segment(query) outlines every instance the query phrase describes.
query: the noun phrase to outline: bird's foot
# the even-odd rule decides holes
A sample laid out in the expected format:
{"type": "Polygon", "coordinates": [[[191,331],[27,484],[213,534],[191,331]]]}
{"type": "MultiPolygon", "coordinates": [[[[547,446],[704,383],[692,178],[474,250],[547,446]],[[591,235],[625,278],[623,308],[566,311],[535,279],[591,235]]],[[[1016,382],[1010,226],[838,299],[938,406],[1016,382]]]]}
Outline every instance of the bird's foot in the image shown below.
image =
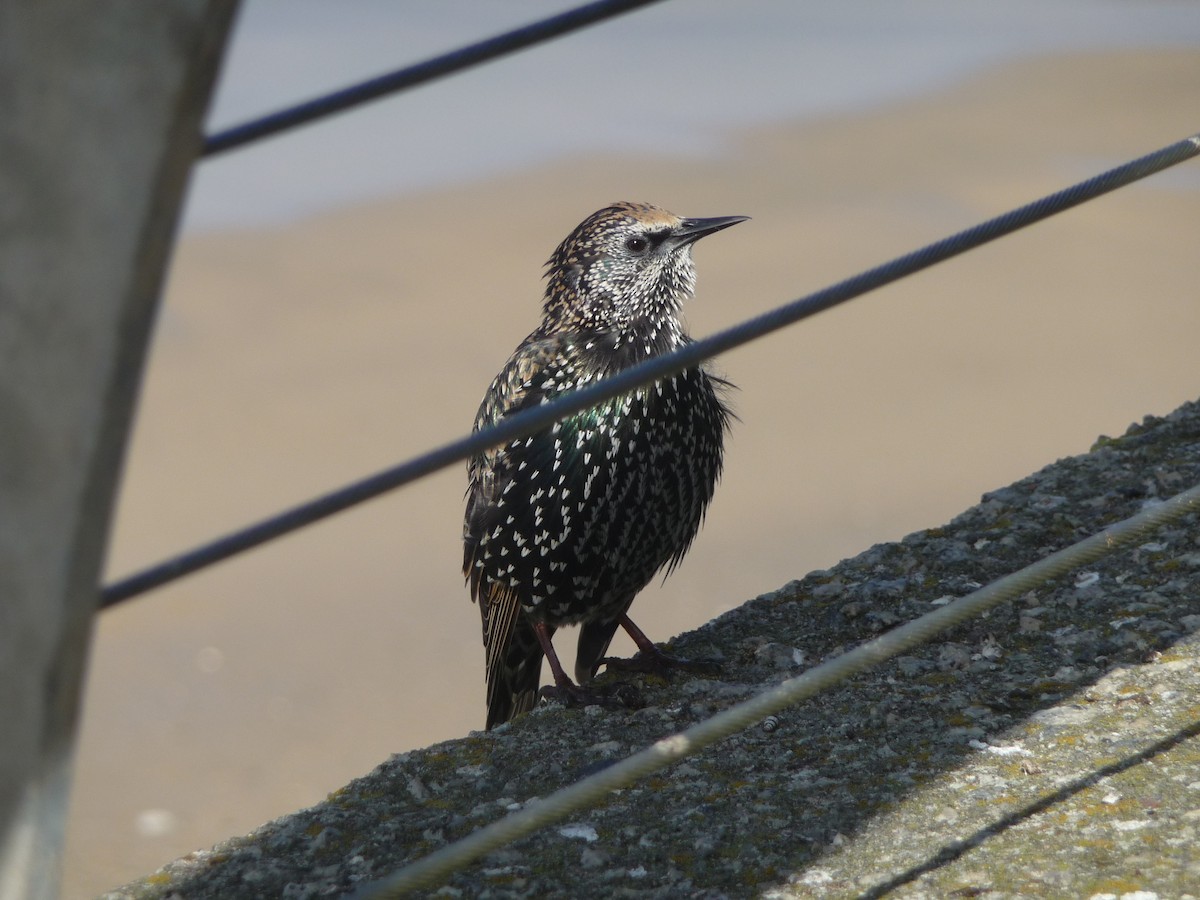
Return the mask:
{"type": "Polygon", "coordinates": [[[543,686],[538,693],[544,699],[561,703],[567,707],[582,707],[596,705],[609,709],[640,709],[646,706],[640,691],[633,685],[617,683],[600,686],[596,685],[580,686],[566,679],[560,684],[543,686]]]}
{"type": "Polygon", "coordinates": [[[633,657],[627,658],[606,657],[600,661],[606,665],[608,671],[648,673],[665,676],[673,670],[681,670],[708,675],[720,674],[722,661],[714,658],[689,659],[675,656],[652,645],[647,648],[642,648],[633,657]]]}

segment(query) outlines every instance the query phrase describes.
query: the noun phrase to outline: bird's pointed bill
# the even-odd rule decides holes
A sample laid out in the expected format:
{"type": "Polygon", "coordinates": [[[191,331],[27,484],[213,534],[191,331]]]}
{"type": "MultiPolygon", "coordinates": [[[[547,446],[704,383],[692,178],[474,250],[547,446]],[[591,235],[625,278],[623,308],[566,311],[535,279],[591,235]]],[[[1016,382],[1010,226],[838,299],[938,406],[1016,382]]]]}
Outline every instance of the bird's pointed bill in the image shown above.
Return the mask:
{"type": "Polygon", "coordinates": [[[685,218],[675,234],[675,239],[682,244],[691,243],[701,238],[749,219],[747,216],[727,216],[723,217],[699,218],[685,218]]]}

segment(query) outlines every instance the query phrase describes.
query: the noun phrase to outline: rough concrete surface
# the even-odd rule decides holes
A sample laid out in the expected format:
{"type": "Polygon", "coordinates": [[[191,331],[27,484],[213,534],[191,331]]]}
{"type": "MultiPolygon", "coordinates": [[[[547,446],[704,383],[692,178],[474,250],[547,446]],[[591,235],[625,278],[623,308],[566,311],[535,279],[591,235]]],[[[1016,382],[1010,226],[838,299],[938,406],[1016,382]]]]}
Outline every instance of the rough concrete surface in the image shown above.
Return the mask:
{"type": "MultiPolygon", "coordinates": [[[[1200,533],[1194,513],[1143,542],[1040,589],[804,705],[615,794],[607,803],[489,855],[429,893],[447,896],[704,897],[1186,897],[1200,892],[1200,533]]],[[[1200,404],[1190,403],[1165,418],[1148,418],[1117,439],[1101,438],[1088,454],[1062,460],[985,498],[944,527],[918,532],[763,595],[670,644],[674,653],[723,659],[719,676],[631,677],[644,703],[641,709],[543,707],[507,726],[394,757],[322,803],[170,864],[155,874],[105,895],[109,898],[333,897],[426,855],[521,806],[808,667],[1200,482],[1200,404]]]]}

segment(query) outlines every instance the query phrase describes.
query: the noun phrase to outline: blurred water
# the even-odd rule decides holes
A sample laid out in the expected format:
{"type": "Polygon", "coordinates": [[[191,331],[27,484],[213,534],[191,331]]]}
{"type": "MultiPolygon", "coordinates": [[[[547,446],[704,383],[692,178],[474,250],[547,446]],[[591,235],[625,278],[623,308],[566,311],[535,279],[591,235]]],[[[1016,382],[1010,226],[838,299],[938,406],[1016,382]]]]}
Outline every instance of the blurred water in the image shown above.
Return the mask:
{"type": "MultiPolygon", "coordinates": [[[[193,229],[256,226],[379,197],[492,175],[574,154],[604,152],[682,156],[720,152],[723,137],[736,127],[850,111],[949,83],[985,66],[1052,51],[1200,43],[1200,4],[1187,0],[1014,0],[1003,3],[920,0],[893,3],[862,0],[670,0],[518,54],[203,163],[194,182],[184,226],[193,229]]],[[[570,8],[572,0],[354,0],[245,0],[209,123],[214,130],[570,8]]]]}

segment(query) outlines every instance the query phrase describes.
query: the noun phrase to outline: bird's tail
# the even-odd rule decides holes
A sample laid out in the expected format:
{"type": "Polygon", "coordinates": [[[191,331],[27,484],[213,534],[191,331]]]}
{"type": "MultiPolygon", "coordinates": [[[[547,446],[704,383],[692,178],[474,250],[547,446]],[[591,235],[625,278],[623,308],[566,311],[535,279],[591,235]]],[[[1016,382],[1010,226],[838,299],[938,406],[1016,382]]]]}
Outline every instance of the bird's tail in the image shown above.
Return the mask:
{"type": "Polygon", "coordinates": [[[486,729],[490,729],[532,709],[538,698],[543,651],[536,633],[526,617],[520,615],[513,624],[510,638],[502,652],[489,659],[487,674],[487,712],[486,729]]]}

